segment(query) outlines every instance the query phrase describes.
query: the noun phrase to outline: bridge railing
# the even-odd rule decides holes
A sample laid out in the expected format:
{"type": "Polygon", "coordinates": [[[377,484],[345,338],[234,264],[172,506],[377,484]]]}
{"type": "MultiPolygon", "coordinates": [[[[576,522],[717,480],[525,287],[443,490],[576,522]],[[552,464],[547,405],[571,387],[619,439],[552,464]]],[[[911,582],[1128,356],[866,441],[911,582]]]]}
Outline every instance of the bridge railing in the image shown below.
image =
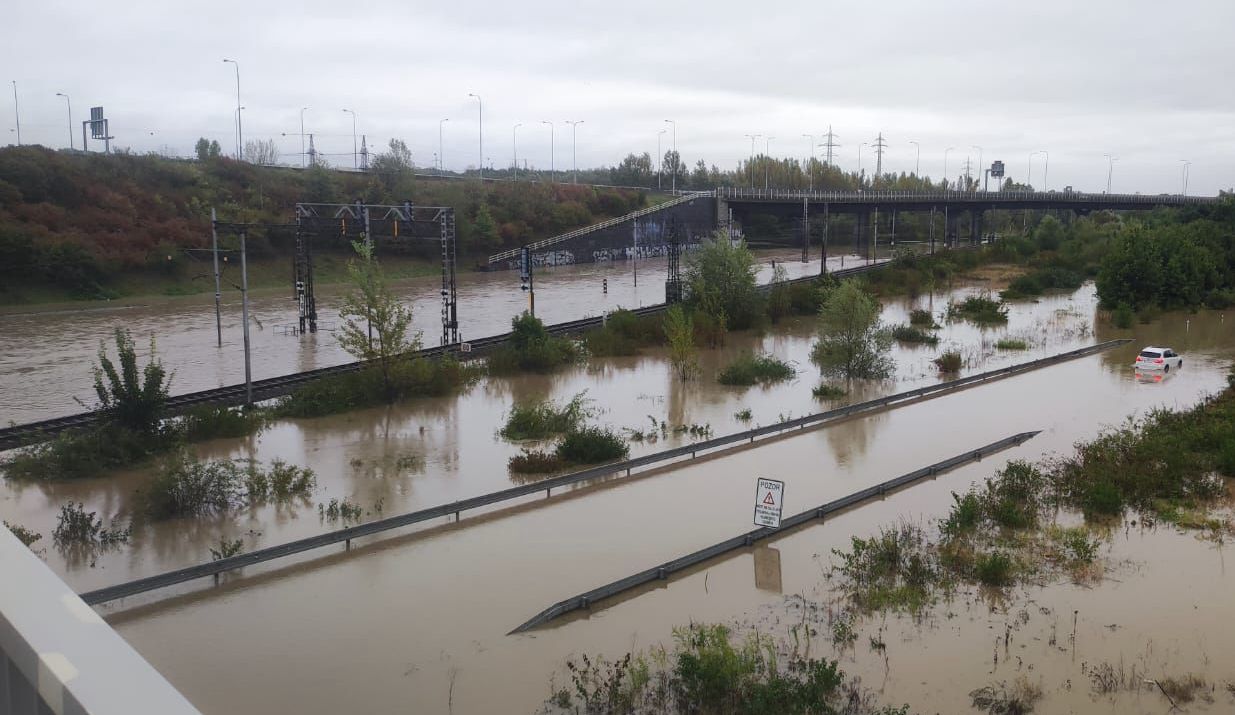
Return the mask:
{"type": "Polygon", "coordinates": [[[139,712],[166,715],[200,715],[198,711],[166,680],[4,526],[0,525],[0,564],[5,584],[0,589],[0,713],[19,715],[90,713],[97,715],[119,715],[139,712]]]}
{"type": "Polygon", "coordinates": [[[941,202],[980,201],[984,202],[1067,203],[1087,203],[1100,202],[1129,204],[1160,205],[1209,204],[1218,201],[1218,197],[1190,196],[1175,194],[1119,194],[1040,191],[1010,191],[976,192],[946,190],[924,191],[830,191],[765,188],[720,187],[715,192],[717,198],[731,200],[806,200],[820,202],[834,201],[839,202],[875,203],[892,201],[941,202]]]}

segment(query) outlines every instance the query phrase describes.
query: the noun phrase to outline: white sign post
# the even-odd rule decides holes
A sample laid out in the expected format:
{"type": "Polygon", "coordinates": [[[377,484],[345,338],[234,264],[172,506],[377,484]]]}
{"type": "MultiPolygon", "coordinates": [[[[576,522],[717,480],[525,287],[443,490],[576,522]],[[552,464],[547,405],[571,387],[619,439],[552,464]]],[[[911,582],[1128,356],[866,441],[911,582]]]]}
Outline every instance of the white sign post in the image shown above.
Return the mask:
{"type": "Polygon", "coordinates": [[[783,503],[784,482],[770,479],[761,478],[757,479],[757,488],[755,501],[754,520],[754,525],[776,529],[780,527],[783,503]]]}

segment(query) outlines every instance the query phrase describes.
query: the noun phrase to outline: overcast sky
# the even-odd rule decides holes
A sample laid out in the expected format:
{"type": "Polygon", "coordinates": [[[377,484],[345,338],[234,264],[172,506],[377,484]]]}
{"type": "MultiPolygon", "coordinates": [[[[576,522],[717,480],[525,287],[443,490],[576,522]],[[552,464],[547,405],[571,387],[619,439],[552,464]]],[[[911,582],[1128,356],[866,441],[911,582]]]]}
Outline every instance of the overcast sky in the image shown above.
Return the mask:
{"type": "MultiPolygon", "coordinates": [[[[1102,191],[1107,182],[1107,154],[1114,154],[1113,191],[1179,192],[1183,159],[1192,160],[1188,193],[1207,194],[1235,185],[1234,1],[1048,0],[1040,2],[883,0],[879,2],[738,3],[734,2],[419,2],[238,2],[13,0],[0,13],[0,62],[5,80],[16,80],[23,142],[66,147],[69,136],[63,91],[72,97],[75,143],[91,105],[104,105],[117,145],[187,154],[199,135],[217,139],[227,152],[234,150],[235,70],[223,57],[239,60],[245,138],[276,138],[286,161],[300,160],[299,113],[332,163],[351,164],[352,118],[341,109],[355,109],[359,132],[378,148],[394,137],[408,142],[417,165],[433,165],[441,118],[447,167],[460,169],[478,162],[478,93],[483,99],[485,165],[510,166],[514,124],[518,123],[519,165],[549,167],[551,119],[556,125],[556,167],[571,166],[571,120],[578,120],[577,159],[579,166],[613,165],[629,152],[656,152],[659,131],[664,151],[671,147],[675,119],[678,151],[690,166],[700,157],[727,169],[750,153],[748,134],[771,136],[771,155],[802,158],[831,124],[841,146],[835,160],[843,169],[857,169],[859,146],[882,132],[888,144],[884,170],[913,171],[918,140],[922,174],[941,176],[946,148],[952,178],[966,158],[1002,159],[1014,179],[1024,181],[1030,152],[1049,150],[1049,187],[1102,191]]],[[[17,141],[11,84],[2,100],[5,141],[17,141]]],[[[1041,189],[1046,157],[1033,158],[1033,183],[1041,189]]],[[[861,160],[869,172],[874,158],[868,147],[861,160]]]]}

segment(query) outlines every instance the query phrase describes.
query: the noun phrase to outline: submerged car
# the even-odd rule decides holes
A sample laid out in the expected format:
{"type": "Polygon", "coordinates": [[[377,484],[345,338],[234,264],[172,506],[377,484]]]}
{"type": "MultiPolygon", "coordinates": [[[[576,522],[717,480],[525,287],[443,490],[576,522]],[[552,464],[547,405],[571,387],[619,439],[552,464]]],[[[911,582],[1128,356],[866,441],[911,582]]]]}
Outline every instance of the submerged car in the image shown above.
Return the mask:
{"type": "Polygon", "coordinates": [[[1172,368],[1179,369],[1182,365],[1182,357],[1169,347],[1147,346],[1139,353],[1133,366],[1139,371],[1146,370],[1161,370],[1168,373],[1172,368]]]}

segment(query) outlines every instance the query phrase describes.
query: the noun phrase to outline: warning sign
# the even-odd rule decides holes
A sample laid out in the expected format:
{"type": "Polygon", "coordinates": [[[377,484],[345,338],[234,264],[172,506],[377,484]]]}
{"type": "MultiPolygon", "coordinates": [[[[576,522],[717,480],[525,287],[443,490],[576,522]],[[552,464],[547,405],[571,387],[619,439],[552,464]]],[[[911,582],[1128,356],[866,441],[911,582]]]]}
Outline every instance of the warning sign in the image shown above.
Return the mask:
{"type": "Polygon", "coordinates": [[[783,503],[784,482],[776,480],[760,478],[757,481],[757,486],[754,515],[754,525],[772,528],[780,528],[783,503]]]}

